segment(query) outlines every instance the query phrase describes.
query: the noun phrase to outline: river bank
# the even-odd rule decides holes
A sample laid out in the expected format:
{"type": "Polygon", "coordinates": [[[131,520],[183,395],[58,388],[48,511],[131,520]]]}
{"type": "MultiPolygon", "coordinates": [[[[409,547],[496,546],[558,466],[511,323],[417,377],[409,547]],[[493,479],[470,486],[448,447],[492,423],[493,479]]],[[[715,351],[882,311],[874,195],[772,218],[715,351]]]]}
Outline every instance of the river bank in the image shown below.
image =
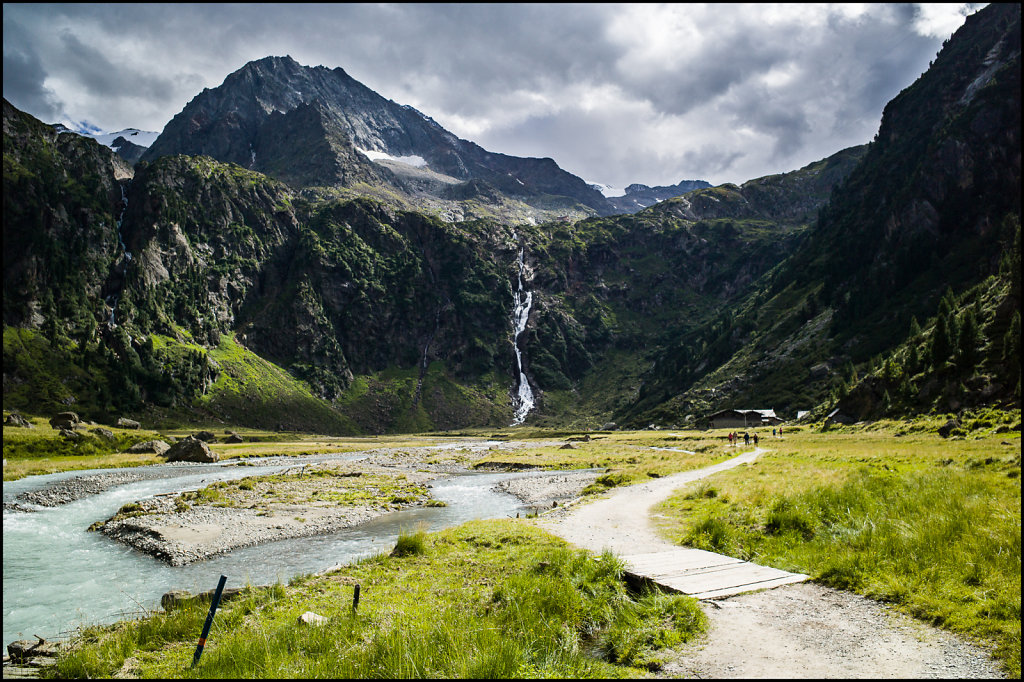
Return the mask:
{"type": "MultiPolygon", "coordinates": [[[[468,445],[373,450],[362,453],[346,453],[346,460],[329,460],[299,464],[282,473],[250,476],[233,481],[219,481],[195,491],[159,495],[126,504],[110,518],[89,528],[110,538],[175,566],[181,566],[244,547],[282,540],[324,535],[362,524],[390,512],[413,507],[445,504],[431,499],[429,482],[441,476],[468,473],[467,463],[476,456],[498,449],[514,449],[518,444],[487,442],[468,445]],[[347,461],[358,455],[358,462],[347,461]]],[[[574,498],[599,475],[595,471],[536,473],[498,483],[492,489],[509,494],[536,510],[549,508],[574,498]]],[[[44,490],[21,495],[22,500],[53,507],[124,482],[160,474],[156,472],[121,472],[71,479],[44,490]]],[[[261,463],[244,461],[237,464],[259,467],[261,463]]]]}
{"type": "Polygon", "coordinates": [[[287,539],[327,534],[354,526],[393,511],[423,504],[430,499],[425,484],[438,476],[431,473],[386,471],[379,467],[357,466],[350,463],[326,462],[304,467],[299,472],[252,476],[229,482],[220,481],[195,491],[159,496],[127,504],[107,521],[91,529],[177,567],[242,547],[287,539]]]}

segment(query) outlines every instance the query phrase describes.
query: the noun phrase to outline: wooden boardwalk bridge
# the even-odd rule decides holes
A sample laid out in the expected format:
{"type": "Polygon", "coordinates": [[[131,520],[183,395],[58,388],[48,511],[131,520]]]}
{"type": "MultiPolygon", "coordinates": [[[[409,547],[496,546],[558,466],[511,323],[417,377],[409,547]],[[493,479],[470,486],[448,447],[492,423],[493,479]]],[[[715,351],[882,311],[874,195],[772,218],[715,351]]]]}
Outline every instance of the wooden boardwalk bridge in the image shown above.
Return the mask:
{"type": "Polygon", "coordinates": [[[717,599],[756,590],[771,588],[807,580],[809,576],[789,572],[698,549],[679,548],[670,550],[622,556],[626,563],[628,576],[635,580],[646,580],[673,591],[681,592],[699,599],[717,599]]]}
{"type": "Polygon", "coordinates": [[[715,599],[807,580],[808,576],[759,565],[707,551],[676,546],[658,536],[650,520],[651,509],[684,485],[728,469],[753,463],[766,449],[756,448],[718,464],[612,490],[602,499],[578,505],[557,518],[542,518],[540,525],[577,546],[598,552],[608,549],[618,554],[627,563],[627,576],[636,581],[649,581],[671,591],[681,592],[702,599],[715,599]]]}

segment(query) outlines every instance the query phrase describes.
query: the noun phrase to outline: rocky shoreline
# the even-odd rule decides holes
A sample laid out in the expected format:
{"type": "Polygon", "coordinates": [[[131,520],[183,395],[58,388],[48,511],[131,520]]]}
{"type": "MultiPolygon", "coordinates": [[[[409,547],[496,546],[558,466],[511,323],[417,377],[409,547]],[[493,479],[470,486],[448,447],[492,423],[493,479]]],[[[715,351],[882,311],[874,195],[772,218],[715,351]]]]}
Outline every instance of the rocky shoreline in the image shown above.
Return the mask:
{"type": "Polygon", "coordinates": [[[113,487],[148,479],[157,478],[167,474],[161,472],[121,471],[114,473],[96,474],[65,479],[43,489],[22,493],[16,498],[21,502],[47,507],[55,507],[70,503],[89,496],[101,493],[113,487]]]}
{"type": "Polygon", "coordinates": [[[561,505],[579,497],[587,486],[594,482],[602,472],[588,471],[561,471],[545,475],[535,475],[511,479],[498,483],[494,488],[514,496],[537,511],[561,505]]]}
{"type": "Polygon", "coordinates": [[[307,537],[335,532],[370,520],[392,510],[363,507],[350,509],[320,509],[296,505],[286,510],[282,509],[266,515],[251,509],[216,508],[208,506],[177,512],[171,507],[163,512],[157,511],[151,516],[143,516],[107,522],[101,529],[105,535],[174,566],[180,566],[199,561],[240,548],[280,540],[307,537]]]}

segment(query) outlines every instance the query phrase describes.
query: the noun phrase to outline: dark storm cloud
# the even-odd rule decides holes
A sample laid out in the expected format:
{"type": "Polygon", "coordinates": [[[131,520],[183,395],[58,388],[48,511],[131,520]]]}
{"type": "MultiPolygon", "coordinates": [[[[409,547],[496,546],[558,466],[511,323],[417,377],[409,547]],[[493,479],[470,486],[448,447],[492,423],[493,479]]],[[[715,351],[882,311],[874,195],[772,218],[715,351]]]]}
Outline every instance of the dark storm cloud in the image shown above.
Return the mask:
{"type": "Polygon", "coordinates": [[[44,85],[47,74],[39,57],[24,38],[25,34],[20,25],[13,21],[8,23],[5,16],[3,36],[3,94],[14,106],[30,112],[45,121],[54,121],[64,116],[62,103],[55,93],[44,85]]]}
{"type": "Polygon", "coordinates": [[[128,95],[150,99],[159,99],[171,90],[172,81],[158,73],[141,73],[128,63],[116,63],[108,60],[100,50],[85,44],[69,30],[63,30],[60,35],[60,40],[64,48],[63,58],[71,65],[71,72],[78,82],[97,95],[105,97],[116,97],[128,95]]]}
{"type": "Polygon", "coordinates": [[[684,178],[741,182],[752,177],[794,169],[848,146],[871,140],[885,103],[920,75],[950,29],[948,5],[922,11],[912,6],[722,5],[400,4],[387,5],[343,4],[163,5],[4,5],[4,93],[19,106],[44,119],[91,120],[109,130],[130,126],[158,130],[204,87],[214,87],[251,59],[288,54],[304,65],[339,67],[384,96],[419,109],[456,134],[502,153],[552,157],[563,167],[583,177],[622,186],[632,181],[666,185],[684,178]]]}

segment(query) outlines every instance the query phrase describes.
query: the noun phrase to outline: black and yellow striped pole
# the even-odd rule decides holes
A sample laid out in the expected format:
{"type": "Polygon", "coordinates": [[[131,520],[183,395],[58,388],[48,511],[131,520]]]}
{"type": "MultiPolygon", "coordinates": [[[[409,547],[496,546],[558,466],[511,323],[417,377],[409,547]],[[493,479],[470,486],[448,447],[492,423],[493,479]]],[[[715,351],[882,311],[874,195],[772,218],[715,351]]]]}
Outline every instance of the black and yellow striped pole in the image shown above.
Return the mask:
{"type": "Polygon", "coordinates": [[[219,604],[226,581],[226,576],[222,575],[220,579],[213,598],[209,612],[207,617],[196,649],[191,667],[194,668],[199,661],[205,645],[207,637],[211,628],[214,616],[219,604]]]}

